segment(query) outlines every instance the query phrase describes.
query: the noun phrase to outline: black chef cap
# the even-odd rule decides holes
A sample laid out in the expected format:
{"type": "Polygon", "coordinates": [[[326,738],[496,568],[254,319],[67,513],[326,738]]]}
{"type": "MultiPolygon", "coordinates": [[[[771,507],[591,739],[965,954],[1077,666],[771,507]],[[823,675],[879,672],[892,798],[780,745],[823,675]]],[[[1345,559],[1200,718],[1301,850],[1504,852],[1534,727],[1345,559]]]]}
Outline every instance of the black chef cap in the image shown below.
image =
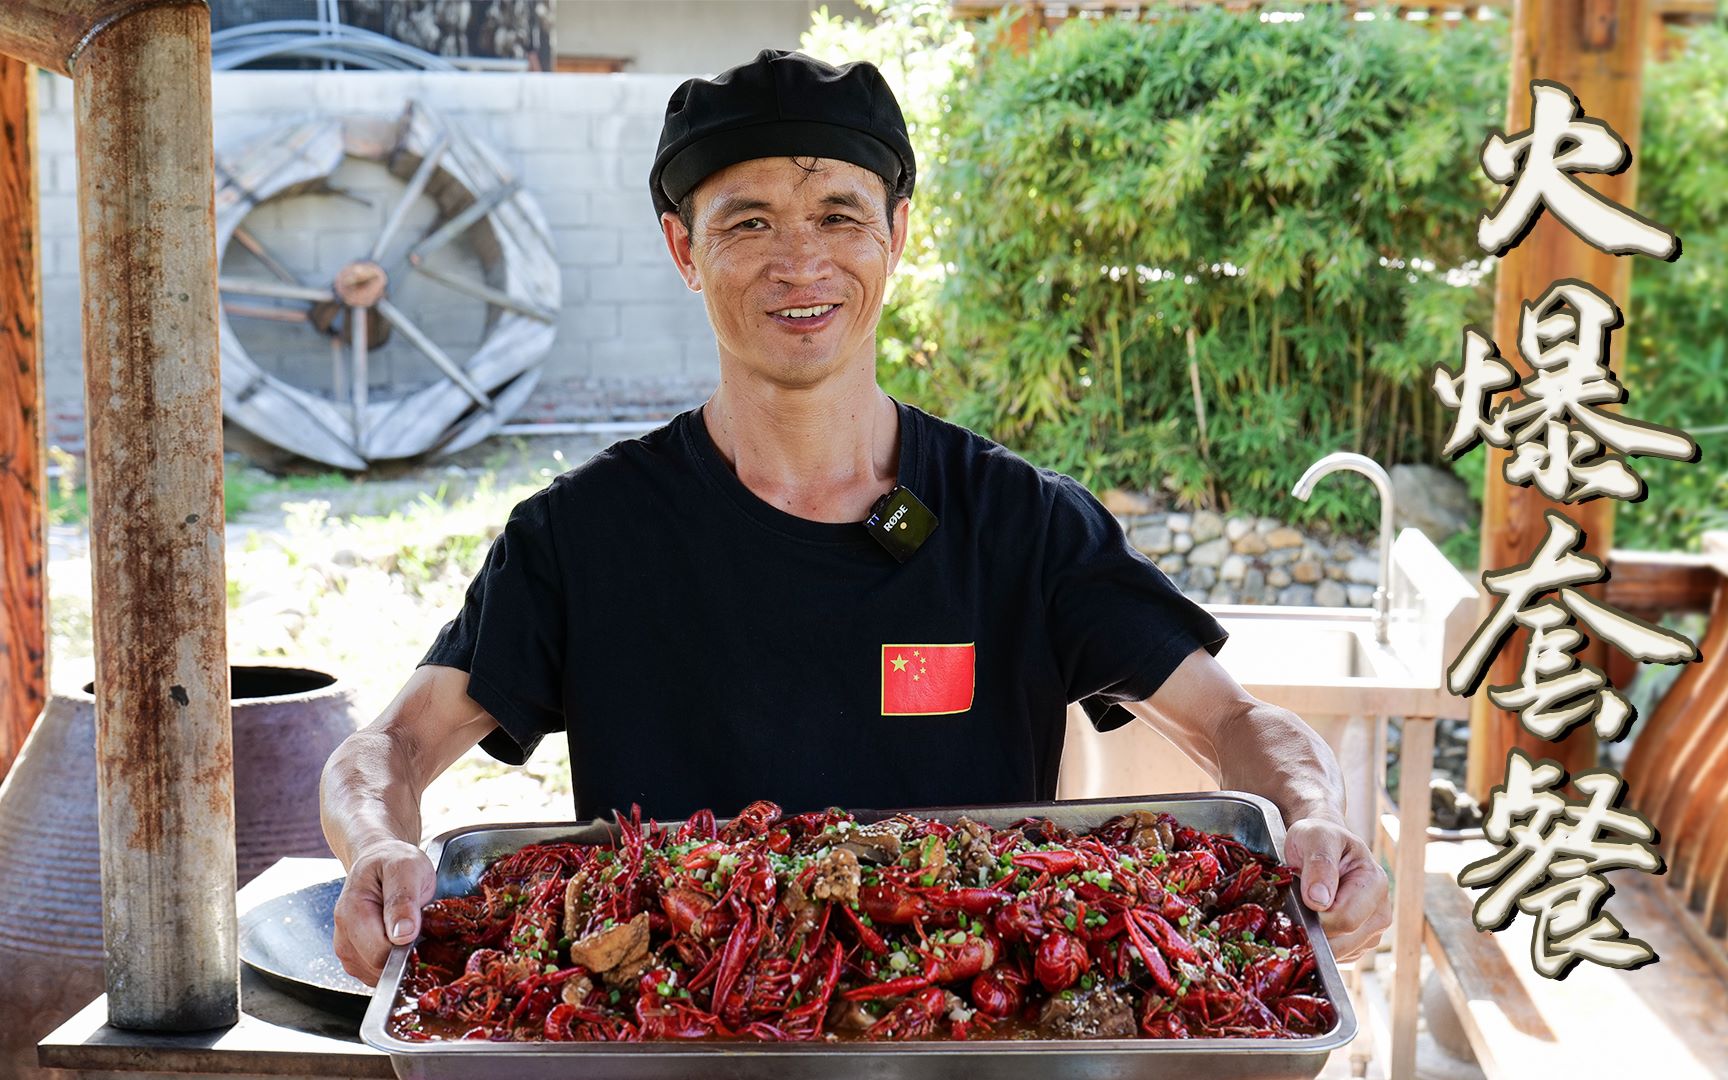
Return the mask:
{"type": "Polygon", "coordinates": [[[894,197],[910,197],[915,181],[914,156],[901,110],[888,84],[875,66],[862,60],[835,67],[800,53],[766,48],[749,63],[732,68],[709,80],[697,78],[684,82],[671,96],[649,182],[656,215],[674,211],[685,196],[705,178],[734,163],[765,157],[825,157],[851,162],[883,176],[894,197]]]}

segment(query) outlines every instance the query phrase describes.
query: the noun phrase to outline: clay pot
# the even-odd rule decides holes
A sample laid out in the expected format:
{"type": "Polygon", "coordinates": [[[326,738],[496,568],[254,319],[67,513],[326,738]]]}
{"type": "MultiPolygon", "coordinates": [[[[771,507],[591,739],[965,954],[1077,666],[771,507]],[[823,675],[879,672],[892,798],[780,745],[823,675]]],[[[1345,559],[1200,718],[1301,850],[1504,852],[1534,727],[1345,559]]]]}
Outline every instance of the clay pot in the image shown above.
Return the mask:
{"type": "MultiPolygon", "coordinates": [[[[8,1018],[0,1032],[0,1078],[47,1076],[36,1067],[35,1043],[104,990],[102,922],[95,769],[95,702],[92,683],[79,693],[52,695],[0,789],[0,984],[0,1008],[8,1018]]],[[[231,669],[238,879],[242,885],[284,856],[328,857],[319,821],[317,790],[322,765],[338,743],[358,726],[354,689],[325,673],[292,667],[235,667],[231,669]]]]}

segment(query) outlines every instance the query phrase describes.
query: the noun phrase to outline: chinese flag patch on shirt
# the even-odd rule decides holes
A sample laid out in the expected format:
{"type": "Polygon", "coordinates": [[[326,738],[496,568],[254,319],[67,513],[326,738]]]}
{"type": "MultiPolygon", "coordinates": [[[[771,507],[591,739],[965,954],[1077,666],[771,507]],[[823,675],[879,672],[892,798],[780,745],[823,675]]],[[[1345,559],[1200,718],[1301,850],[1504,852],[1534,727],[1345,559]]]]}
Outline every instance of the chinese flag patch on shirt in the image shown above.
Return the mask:
{"type": "Polygon", "coordinates": [[[882,715],[926,715],[964,712],[971,708],[974,694],[975,643],[956,644],[884,645],[882,653],[882,715]]]}

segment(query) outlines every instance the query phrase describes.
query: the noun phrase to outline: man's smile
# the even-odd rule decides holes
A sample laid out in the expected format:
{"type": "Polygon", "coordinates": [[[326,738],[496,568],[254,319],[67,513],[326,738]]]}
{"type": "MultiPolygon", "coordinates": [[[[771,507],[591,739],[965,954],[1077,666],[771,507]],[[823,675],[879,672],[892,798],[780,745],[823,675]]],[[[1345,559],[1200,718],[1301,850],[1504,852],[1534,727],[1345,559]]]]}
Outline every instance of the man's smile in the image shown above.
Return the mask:
{"type": "Polygon", "coordinates": [[[841,305],[837,303],[830,303],[799,307],[790,307],[768,312],[769,316],[782,325],[804,332],[823,328],[833,322],[841,305]]]}

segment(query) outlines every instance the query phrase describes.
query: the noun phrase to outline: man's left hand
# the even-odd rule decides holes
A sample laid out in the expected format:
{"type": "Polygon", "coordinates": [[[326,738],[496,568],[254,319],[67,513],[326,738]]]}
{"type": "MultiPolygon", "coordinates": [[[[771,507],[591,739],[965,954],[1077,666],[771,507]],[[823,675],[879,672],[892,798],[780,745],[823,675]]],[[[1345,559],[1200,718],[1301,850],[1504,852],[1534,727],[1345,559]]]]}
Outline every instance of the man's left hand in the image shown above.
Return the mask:
{"type": "Polygon", "coordinates": [[[1342,963],[1374,947],[1392,920],[1388,878],[1364,841],[1339,822],[1322,817],[1307,817],[1294,822],[1286,832],[1285,861],[1297,868],[1303,901],[1320,915],[1321,924],[1336,959],[1342,963]]]}

